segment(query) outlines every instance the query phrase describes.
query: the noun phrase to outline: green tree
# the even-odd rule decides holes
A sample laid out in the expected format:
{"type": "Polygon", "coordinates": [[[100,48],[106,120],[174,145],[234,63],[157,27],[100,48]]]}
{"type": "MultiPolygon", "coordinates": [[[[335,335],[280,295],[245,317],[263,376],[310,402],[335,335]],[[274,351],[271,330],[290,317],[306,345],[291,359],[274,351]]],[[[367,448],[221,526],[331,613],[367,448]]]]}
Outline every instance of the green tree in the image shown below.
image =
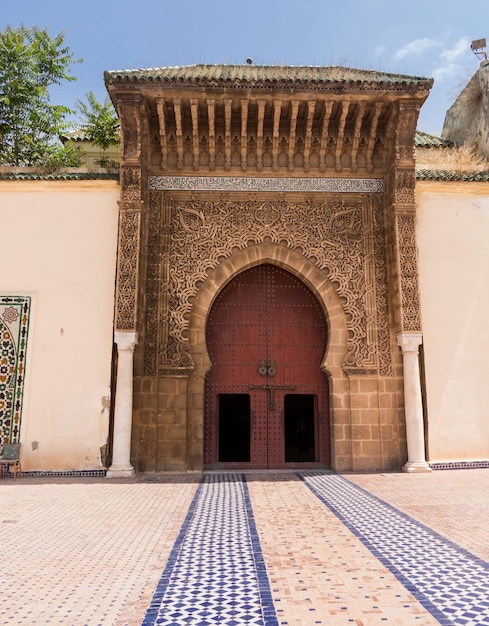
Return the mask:
{"type": "Polygon", "coordinates": [[[86,139],[87,139],[100,148],[100,156],[99,165],[109,165],[106,156],[106,152],[109,147],[118,145],[120,134],[120,124],[115,110],[108,96],[103,104],[97,101],[97,100],[92,90],[86,94],[86,102],[79,100],[77,102],[78,111],[82,122],[80,128],[83,132],[86,139]]]}
{"type": "Polygon", "coordinates": [[[6,27],[0,34],[0,164],[22,166],[70,166],[79,164],[79,157],[72,145],[62,145],[59,139],[60,134],[67,128],[66,116],[73,112],[68,107],[51,104],[49,87],[76,79],[70,74],[71,66],[82,61],[75,58],[64,42],[64,31],[53,38],[49,37],[48,29],[28,28],[22,25],[18,28],[6,27]]]}

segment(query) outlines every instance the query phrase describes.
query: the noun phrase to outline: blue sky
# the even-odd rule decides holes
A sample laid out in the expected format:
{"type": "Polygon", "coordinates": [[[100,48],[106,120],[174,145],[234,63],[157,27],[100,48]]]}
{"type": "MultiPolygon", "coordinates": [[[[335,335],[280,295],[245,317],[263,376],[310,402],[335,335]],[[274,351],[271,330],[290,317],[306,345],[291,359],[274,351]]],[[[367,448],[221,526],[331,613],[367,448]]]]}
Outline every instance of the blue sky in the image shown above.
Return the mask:
{"type": "Polygon", "coordinates": [[[441,134],[445,113],[459,92],[477,69],[480,62],[470,49],[471,40],[489,37],[489,0],[413,0],[406,2],[395,0],[219,0],[87,0],[80,2],[65,0],[1,0],[0,27],[21,25],[47,27],[52,37],[62,30],[66,31],[66,42],[77,57],[85,61],[72,69],[78,80],[64,86],[53,93],[53,102],[74,107],[76,99],[85,99],[85,93],[92,89],[100,101],[106,96],[103,80],[103,70],[129,69],[203,63],[244,63],[249,56],[255,64],[338,65],[435,78],[431,95],[423,106],[418,125],[420,131],[441,134]]]}

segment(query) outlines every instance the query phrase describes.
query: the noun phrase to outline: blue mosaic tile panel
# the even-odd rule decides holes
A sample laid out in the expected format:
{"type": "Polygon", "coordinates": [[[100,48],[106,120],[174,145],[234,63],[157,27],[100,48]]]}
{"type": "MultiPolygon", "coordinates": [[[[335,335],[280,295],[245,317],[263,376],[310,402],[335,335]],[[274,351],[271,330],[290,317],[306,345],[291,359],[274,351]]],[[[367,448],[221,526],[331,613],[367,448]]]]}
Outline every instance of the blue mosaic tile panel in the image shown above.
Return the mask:
{"type": "Polygon", "coordinates": [[[323,192],[346,193],[380,193],[384,191],[384,183],[383,179],[347,178],[290,178],[248,177],[214,177],[150,176],[148,180],[148,187],[152,190],[208,191],[249,192],[323,192]]]}
{"type": "Polygon", "coordinates": [[[27,345],[31,300],[30,296],[17,296],[1,295],[0,300],[0,453],[5,443],[18,443],[20,435],[27,349],[27,345]]]}
{"type": "Polygon", "coordinates": [[[239,474],[211,474],[203,477],[143,621],[143,626],[161,625],[168,626],[278,626],[275,610],[273,606],[269,584],[252,512],[245,477],[239,474]]]}
{"type": "Polygon", "coordinates": [[[464,550],[420,523],[340,476],[328,473],[304,473],[298,474],[312,491],[404,585],[441,624],[448,625],[459,624],[467,626],[489,625],[489,564],[464,550]]]}

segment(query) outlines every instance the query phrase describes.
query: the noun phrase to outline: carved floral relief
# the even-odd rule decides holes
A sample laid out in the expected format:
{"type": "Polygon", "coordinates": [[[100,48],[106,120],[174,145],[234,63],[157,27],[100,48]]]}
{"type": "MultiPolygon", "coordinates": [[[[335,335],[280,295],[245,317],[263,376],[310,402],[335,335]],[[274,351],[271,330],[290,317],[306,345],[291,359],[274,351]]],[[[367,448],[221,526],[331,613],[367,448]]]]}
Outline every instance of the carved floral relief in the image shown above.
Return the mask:
{"type": "Polygon", "coordinates": [[[421,325],[419,305],[419,294],[416,241],[415,220],[414,214],[398,215],[397,220],[400,265],[402,269],[400,279],[400,283],[402,298],[402,327],[404,332],[421,332],[421,325]]]}
{"type": "Polygon", "coordinates": [[[120,212],[118,265],[117,276],[117,287],[116,330],[135,330],[136,318],[136,292],[138,265],[140,218],[140,212],[120,212]]]}
{"type": "Polygon", "coordinates": [[[157,368],[187,369],[192,367],[187,336],[188,322],[193,301],[208,273],[236,251],[267,241],[299,251],[327,274],[343,303],[347,317],[349,337],[344,367],[353,373],[390,373],[390,360],[382,196],[371,194],[315,194],[293,201],[284,194],[272,198],[251,194],[237,198],[230,194],[151,193],[150,206],[148,275],[147,290],[145,368],[147,374],[156,373],[157,368]]]}

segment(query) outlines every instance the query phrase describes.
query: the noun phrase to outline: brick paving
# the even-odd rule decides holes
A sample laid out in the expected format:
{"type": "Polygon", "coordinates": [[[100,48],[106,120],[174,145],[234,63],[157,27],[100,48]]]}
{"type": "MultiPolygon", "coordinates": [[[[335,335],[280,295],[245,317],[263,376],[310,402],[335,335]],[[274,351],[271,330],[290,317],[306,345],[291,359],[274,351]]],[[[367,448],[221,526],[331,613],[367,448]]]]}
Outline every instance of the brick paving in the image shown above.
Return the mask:
{"type": "Polygon", "coordinates": [[[0,624],[38,626],[50,624],[57,626],[140,624],[145,611],[198,484],[198,476],[174,476],[162,482],[152,483],[103,479],[68,479],[40,478],[0,481],[0,549],[3,556],[1,565],[0,624]]]}
{"type": "MultiPolygon", "coordinates": [[[[198,486],[200,475],[190,474],[116,480],[97,478],[29,478],[0,480],[0,547],[3,557],[0,567],[0,624],[77,626],[81,625],[134,626],[141,623],[198,486]]],[[[293,473],[251,473],[247,475],[249,494],[279,626],[312,626],[316,624],[368,624],[428,625],[438,623],[404,586],[293,473]]],[[[483,559],[489,560],[487,522],[489,510],[489,470],[444,470],[429,474],[354,474],[345,477],[483,559]]]]}
{"type": "Polygon", "coordinates": [[[345,475],[348,479],[404,512],[472,553],[489,562],[489,531],[488,527],[489,513],[489,469],[467,469],[465,470],[446,470],[412,476],[404,473],[380,474],[359,474],[345,475]]]}
{"type": "Polygon", "coordinates": [[[272,592],[280,624],[289,626],[343,624],[355,625],[388,623],[397,625],[416,624],[430,625],[438,623],[344,525],[293,475],[285,475],[271,483],[264,477],[257,481],[250,481],[249,485],[255,518],[269,574],[272,592]]]}

